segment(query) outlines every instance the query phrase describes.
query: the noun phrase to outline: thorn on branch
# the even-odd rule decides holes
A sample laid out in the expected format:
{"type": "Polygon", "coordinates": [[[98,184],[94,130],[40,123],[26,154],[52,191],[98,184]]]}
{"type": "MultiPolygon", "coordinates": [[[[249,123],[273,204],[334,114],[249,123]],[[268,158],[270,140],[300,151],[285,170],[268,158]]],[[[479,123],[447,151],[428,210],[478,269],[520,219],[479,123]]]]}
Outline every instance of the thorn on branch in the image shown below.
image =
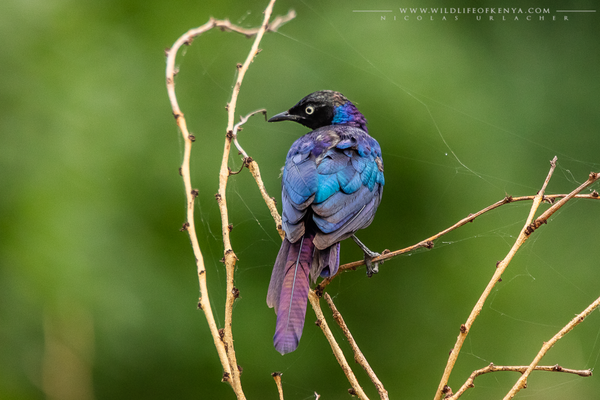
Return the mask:
{"type": "Polygon", "coordinates": [[[432,241],[427,241],[424,246],[428,249],[432,249],[434,246],[434,242],[432,241]]]}
{"type": "Polygon", "coordinates": [[[323,294],[323,290],[325,289],[319,285],[315,287],[315,294],[318,296],[316,297],[322,298],[323,294]]]}
{"type": "Polygon", "coordinates": [[[315,322],[315,325],[319,327],[321,326],[321,322],[318,318],[315,322]]]}
{"type": "Polygon", "coordinates": [[[200,300],[199,298],[199,301],[197,305],[197,308],[198,310],[202,310],[201,298],[200,300]]]}
{"type": "Polygon", "coordinates": [[[230,142],[233,138],[233,132],[232,130],[228,130],[226,134],[226,137],[230,142]]]}
{"type": "Polygon", "coordinates": [[[496,262],[496,267],[497,269],[502,261],[500,260],[496,262]]]}
{"type": "Polygon", "coordinates": [[[242,367],[239,365],[237,365],[237,368],[240,374],[240,376],[243,372],[243,367],[242,367]]]}
{"type": "Polygon", "coordinates": [[[215,193],[215,199],[218,200],[216,201],[220,203],[222,199],[222,197],[218,192],[216,195],[215,193]]]}
{"type": "Polygon", "coordinates": [[[229,109],[229,104],[228,102],[225,106],[226,111],[230,110],[229,109]]]}
{"type": "Polygon", "coordinates": [[[238,68],[236,69],[241,69],[243,65],[241,63],[237,63],[236,67],[238,68]]]}
{"type": "Polygon", "coordinates": [[[252,157],[248,156],[249,157],[245,157],[243,161],[244,165],[244,166],[249,167],[250,164],[254,161],[252,157]]]}
{"type": "Polygon", "coordinates": [[[528,226],[525,230],[525,234],[527,235],[531,235],[534,231],[535,230],[535,226],[532,222],[532,224],[528,226]]]}
{"type": "Polygon", "coordinates": [[[232,231],[234,226],[232,225],[234,224],[229,224],[228,227],[228,231],[230,232],[232,231]]]}
{"type": "Polygon", "coordinates": [[[502,278],[499,278],[497,282],[502,282],[502,278]]]}
{"type": "Polygon", "coordinates": [[[467,328],[465,324],[461,324],[460,331],[463,335],[464,334],[467,332],[467,328]]]}
{"type": "Polygon", "coordinates": [[[222,328],[218,330],[219,336],[222,341],[224,340],[224,329],[222,328]]]}
{"type": "Polygon", "coordinates": [[[505,203],[509,203],[513,201],[513,197],[511,195],[507,195],[504,199],[504,203],[507,204],[505,203]]]}
{"type": "Polygon", "coordinates": [[[179,175],[182,176],[183,176],[183,169],[180,167],[178,170],[179,175]]]}
{"type": "Polygon", "coordinates": [[[177,112],[173,112],[173,115],[176,121],[181,117],[183,117],[183,114],[177,112]]]}
{"type": "Polygon", "coordinates": [[[197,189],[192,189],[191,193],[190,191],[192,198],[196,199],[195,198],[199,195],[199,190],[197,189]]]}
{"type": "Polygon", "coordinates": [[[447,385],[445,385],[442,390],[442,393],[444,393],[446,398],[452,396],[453,394],[452,389],[447,385]]]}
{"type": "Polygon", "coordinates": [[[278,377],[282,376],[282,373],[281,372],[274,372],[270,375],[273,377],[277,377],[280,376],[278,377]]]}
{"type": "Polygon", "coordinates": [[[591,194],[592,197],[596,198],[600,197],[600,194],[595,190],[593,190],[591,194]]]}
{"type": "Polygon", "coordinates": [[[173,76],[177,76],[180,71],[180,70],[178,67],[174,69],[173,72],[173,76]]]}
{"type": "Polygon", "coordinates": [[[230,378],[230,374],[226,372],[223,373],[222,382],[228,382],[230,378]]]}
{"type": "Polygon", "coordinates": [[[172,48],[167,47],[169,48],[165,48],[165,50],[164,48],[165,56],[168,56],[171,49],[172,48]]]}
{"type": "Polygon", "coordinates": [[[238,288],[234,287],[232,289],[232,294],[234,298],[235,299],[239,298],[239,293],[240,293],[238,288]]]}
{"type": "Polygon", "coordinates": [[[191,134],[190,135],[189,133],[188,138],[191,142],[195,142],[196,138],[195,135],[191,134]]]}
{"type": "Polygon", "coordinates": [[[179,230],[182,232],[187,231],[187,229],[188,229],[190,225],[189,222],[184,222],[181,229],[179,230]]]}
{"type": "Polygon", "coordinates": [[[348,391],[349,394],[354,397],[358,395],[357,394],[354,388],[349,388],[348,391]]]}

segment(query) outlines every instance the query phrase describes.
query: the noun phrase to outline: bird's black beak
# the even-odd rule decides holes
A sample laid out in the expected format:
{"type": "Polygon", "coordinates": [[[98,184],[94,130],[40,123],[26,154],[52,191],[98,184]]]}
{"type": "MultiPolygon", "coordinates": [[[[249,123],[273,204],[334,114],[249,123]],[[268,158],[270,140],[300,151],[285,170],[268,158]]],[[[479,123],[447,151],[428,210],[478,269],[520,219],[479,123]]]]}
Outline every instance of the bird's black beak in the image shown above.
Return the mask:
{"type": "Polygon", "coordinates": [[[268,122],[269,122],[285,121],[286,120],[299,122],[302,118],[300,116],[296,115],[290,114],[288,110],[283,112],[275,115],[268,120],[268,122]]]}

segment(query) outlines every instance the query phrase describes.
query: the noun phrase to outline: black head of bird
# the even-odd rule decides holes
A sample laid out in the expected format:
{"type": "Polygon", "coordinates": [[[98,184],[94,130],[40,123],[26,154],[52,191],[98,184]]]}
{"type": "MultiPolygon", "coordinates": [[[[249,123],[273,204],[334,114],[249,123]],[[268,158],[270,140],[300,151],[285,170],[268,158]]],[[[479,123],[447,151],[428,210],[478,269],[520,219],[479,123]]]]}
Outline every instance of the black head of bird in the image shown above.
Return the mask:
{"type": "Polygon", "coordinates": [[[350,101],[342,94],[338,92],[329,90],[324,90],[311,93],[302,99],[295,105],[287,111],[278,114],[270,118],[268,122],[284,121],[285,120],[294,121],[314,130],[320,127],[339,124],[346,124],[358,126],[362,128],[366,131],[366,119],[350,101]]]}

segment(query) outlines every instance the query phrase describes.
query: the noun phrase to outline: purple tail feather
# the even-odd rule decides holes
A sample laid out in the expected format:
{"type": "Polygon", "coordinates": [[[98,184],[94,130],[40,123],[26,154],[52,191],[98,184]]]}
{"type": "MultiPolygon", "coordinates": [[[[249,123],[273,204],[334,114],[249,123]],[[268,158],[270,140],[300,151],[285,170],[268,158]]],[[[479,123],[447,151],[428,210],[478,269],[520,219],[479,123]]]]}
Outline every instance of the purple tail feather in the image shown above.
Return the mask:
{"type": "Polygon", "coordinates": [[[314,245],[313,240],[314,235],[305,235],[294,244],[285,239],[278,255],[272,275],[267,298],[268,305],[275,308],[277,318],[276,331],[273,339],[275,347],[282,355],[293,351],[297,348],[303,329],[307,305],[309,286],[309,274],[313,260],[314,245]]]}

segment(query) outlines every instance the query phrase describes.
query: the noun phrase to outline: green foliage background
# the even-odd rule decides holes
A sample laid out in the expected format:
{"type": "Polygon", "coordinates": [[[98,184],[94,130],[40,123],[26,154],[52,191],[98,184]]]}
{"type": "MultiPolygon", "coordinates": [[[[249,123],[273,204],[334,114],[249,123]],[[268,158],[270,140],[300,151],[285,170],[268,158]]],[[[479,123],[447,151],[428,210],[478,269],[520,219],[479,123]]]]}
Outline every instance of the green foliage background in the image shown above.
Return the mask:
{"type": "MultiPolygon", "coordinates": [[[[172,117],[164,83],[164,50],[187,30],[205,23],[211,15],[248,27],[259,26],[267,1],[7,1],[0,6],[0,398],[207,399],[234,398],[227,385],[220,383],[222,371],[203,314],[196,310],[198,292],[193,255],[186,234],[178,231],[185,219],[185,199],[178,171],[184,147],[172,117]],[[61,386],[57,396],[46,392],[61,386]]],[[[237,114],[266,107],[271,115],[286,109],[312,90],[337,89],[356,102],[370,121],[370,131],[382,145],[387,176],[384,198],[374,223],[359,235],[373,250],[398,249],[417,242],[507,195],[536,194],[547,173],[550,159],[557,154],[560,163],[547,192],[566,193],[585,180],[591,170],[600,171],[600,65],[599,18],[597,13],[559,14],[556,9],[595,9],[592,1],[561,1],[544,20],[509,13],[505,21],[464,15],[405,20],[398,7],[510,7],[513,2],[458,1],[450,5],[439,0],[370,4],[360,1],[326,2],[278,1],[275,15],[295,9],[299,16],[275,34],[267,34],[243,84],[237,114]],[[387,14],[352,12],[372,8],[394,10],[387,14]]],[[[530,204],[509,204],[437,241],[435,248],[386,262],[377,276],[367,280],[363,270],[342,275],[328,289],[369,361],[395,400],[432,398],[459,328],[523,224],[530,204]]],[[[542,227],[519,253],[473,326],[449,385],[456,390],[473,370],[493,362],[499,365],[529,364],[542,344],[599,295],[599,202],[574,201],[542,227]]],[[[238,361],[244,369],[242,380],[248,398],[278,398],[270,373],[281,370],[286,399],[345,398],[348,385],[310,311],[299,350],[282,358],[271,346],[275,317],[264,301],[279,240],[268,212],[247,170],[231,179],[228,193],[233,246],[238,258],[236,285],[242,294],[234,309],[234,334],[238,361]]],[[[179,55],[178,95],[190,129],[197,137],[192,160],[193,183],[200,191],[196,215],[214,310],[222,326],[225,286],[219,216],[214,197],[226,123],[225,105],[230,96],[237,63],[244,61],[252,42],[239,35],[211,30],[179,55]]],[[[279,199],[279,171],[290,144],[307,129],[290,123],[268,124],[254,116],[239,137],[246,151],[259,163],[269,194],[279,199]]],[[[600,362],[600,312],[596,312],[552,349],[542,363],[573,368],[596,368],[600,362]]],[[[600,379],[537,372],[521,396],[535,399],[598,398],[600,379]]],[[[480,377],[465,399],[500,398],[519,376],[506,373],[480,377]]],[[[361,258],[353,244],[343,243],[343,263],[361,258]]],[[[359,366],[354,369],[370,397],[378,397],[359,366]]],[[[233,170],[242,164],[235,153],[229,162],[233,170]]],[[[545,7],[537,1],[521,7],[545,7]]]]}

